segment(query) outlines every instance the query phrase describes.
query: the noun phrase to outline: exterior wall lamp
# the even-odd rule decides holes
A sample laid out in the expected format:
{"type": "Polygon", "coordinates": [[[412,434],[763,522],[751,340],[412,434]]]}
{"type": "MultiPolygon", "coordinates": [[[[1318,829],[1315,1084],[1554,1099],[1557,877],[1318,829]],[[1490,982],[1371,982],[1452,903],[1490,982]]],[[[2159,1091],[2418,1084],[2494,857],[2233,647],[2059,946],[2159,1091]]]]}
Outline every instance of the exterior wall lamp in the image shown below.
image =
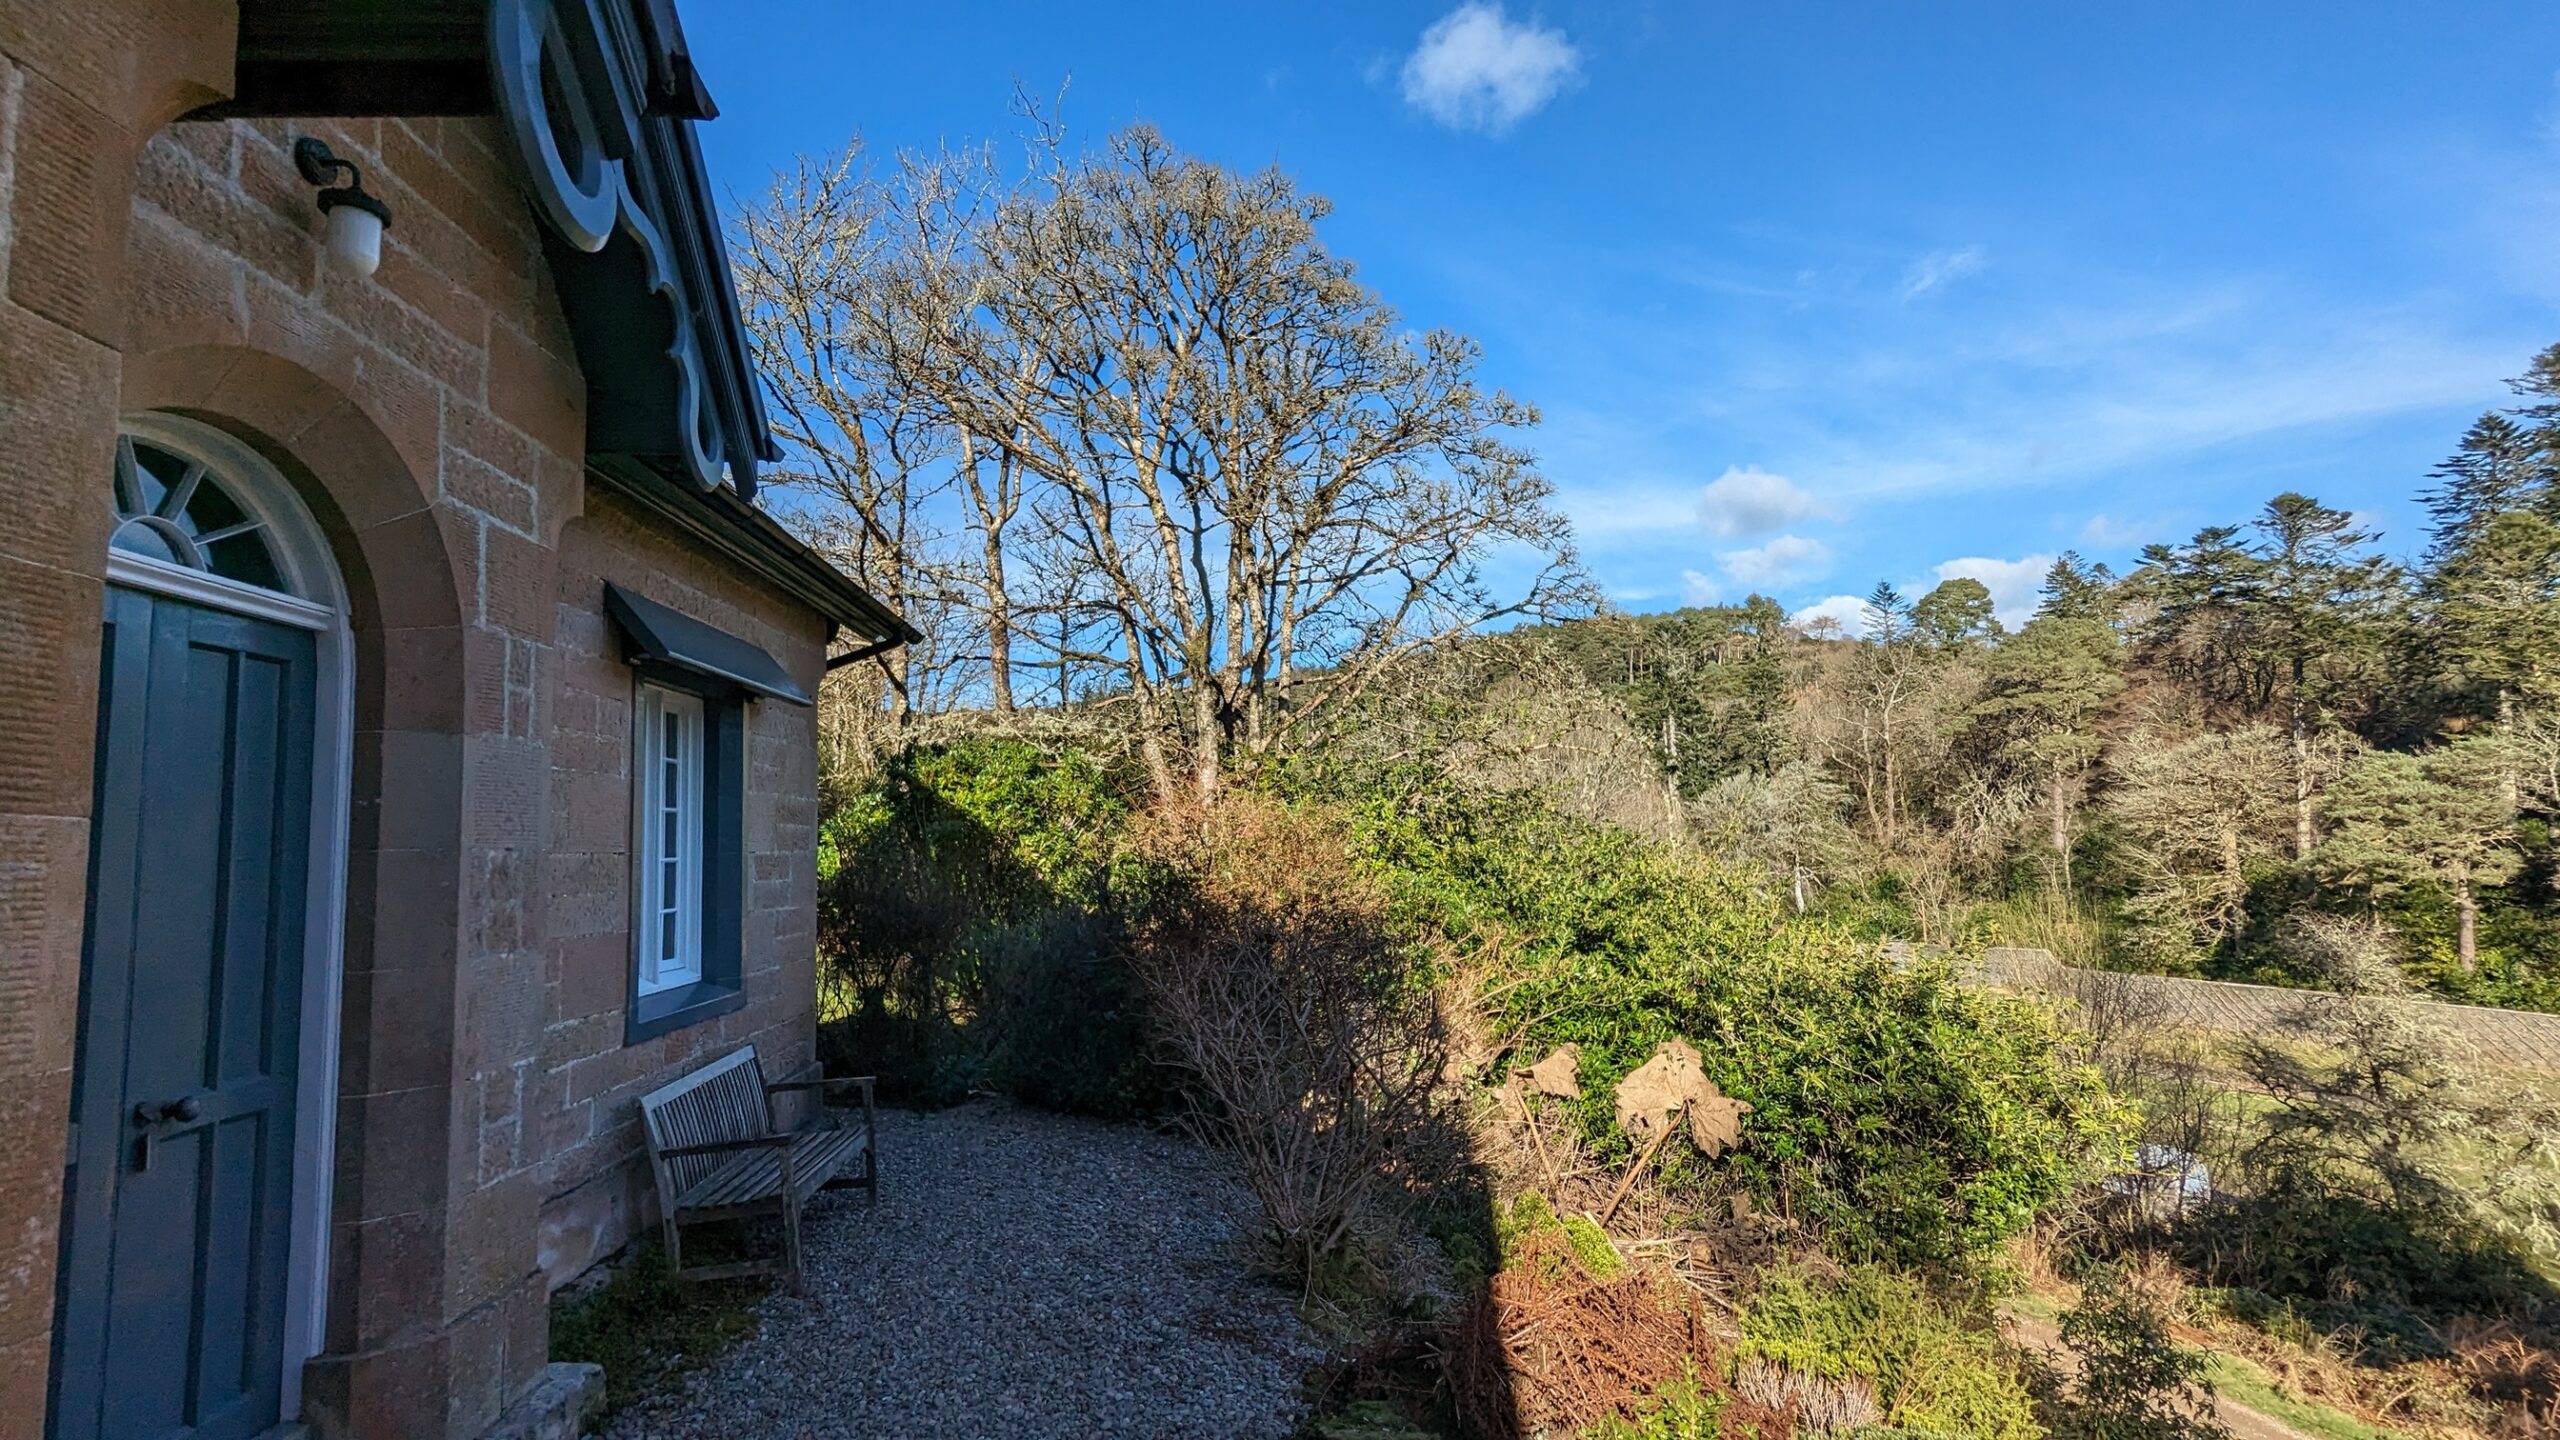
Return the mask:
{"type": "Polygon", "coordinates": [[[300,174],[311,184],[321,187],[316,204],[327,220],[326,245],[331,261],[356,276],[371,276],[379,265],[382,234],[391,217],[389,206],[363,189],[357,166],[336,156],[325,142],[313,137],[302,137],[293,144],[293,159],[300,174]],[[346,173],[347,183],[341,187],[328,185],[340,170],[346,173]]]}

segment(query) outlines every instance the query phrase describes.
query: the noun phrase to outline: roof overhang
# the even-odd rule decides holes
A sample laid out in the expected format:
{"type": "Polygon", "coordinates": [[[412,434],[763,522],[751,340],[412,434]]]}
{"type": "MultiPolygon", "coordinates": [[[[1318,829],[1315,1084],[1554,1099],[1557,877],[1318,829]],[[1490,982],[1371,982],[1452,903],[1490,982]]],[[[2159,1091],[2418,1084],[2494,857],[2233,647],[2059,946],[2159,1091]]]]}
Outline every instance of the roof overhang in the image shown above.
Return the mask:
{"type": "Polygon", "coordinates": [[[793,592],[829,595],[820,612],[872,639],[915,638],[912,628],[754,507],[759,466],[777,459],[694,126],[718,113],[690,58],[672,0],[240,0],[238,94],[198,116],[496,115],[513,146],[586,382],[589,472],[609,474],[615,486],[761,557],[752,568],[807,577],[793,592]]]}
{"type": "Polygon", "coordinates": [[[900,616],[757,507],[728,491],[694,492],[654,468],[625,459],[591,459],[587,472],[590,483],[601,483],[678,529],[699,547],[725,559],[793,597],[866,644],[891,647],[923,638],[900,616]]]}

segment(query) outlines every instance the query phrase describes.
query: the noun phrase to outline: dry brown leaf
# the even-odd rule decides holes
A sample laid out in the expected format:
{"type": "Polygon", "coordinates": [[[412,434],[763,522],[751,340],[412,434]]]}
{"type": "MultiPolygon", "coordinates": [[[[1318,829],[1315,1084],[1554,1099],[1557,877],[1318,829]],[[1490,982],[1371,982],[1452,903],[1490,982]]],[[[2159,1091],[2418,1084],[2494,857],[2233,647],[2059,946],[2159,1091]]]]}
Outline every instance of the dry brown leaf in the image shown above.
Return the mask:
{"type": "Polygon", "coordinates": [[[1565,1099],[1579,1098],[1578,1073],[1578,1045],[1568,1042],[1542,1060],[1521,1072],[1534,1092],[1565,1099]]]}
{"type": "Polygon", "coordinates": [[[1652,1056],[1620,1082],[1616,1090],[1616,1115],[1620,1128],[1640,1137],[1655,1135],[1686,1107],[1691,1140],[1710,1158],[1740,1142],[1740,1116],[1749,1112],[1749,1104],[1726,1097],[1704,1073],[1700,1053],[1685,1041],[1675,1039],[1659,1045],[1652,1056]]]}

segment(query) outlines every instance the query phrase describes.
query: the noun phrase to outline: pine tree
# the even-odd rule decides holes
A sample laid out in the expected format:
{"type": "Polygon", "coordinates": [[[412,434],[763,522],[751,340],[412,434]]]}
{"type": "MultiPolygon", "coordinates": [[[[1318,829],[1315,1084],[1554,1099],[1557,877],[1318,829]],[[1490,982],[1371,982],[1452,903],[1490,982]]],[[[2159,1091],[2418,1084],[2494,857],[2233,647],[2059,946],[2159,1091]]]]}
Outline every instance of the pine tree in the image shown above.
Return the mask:
{"type": "Polygon", "coordinates": [[[2440,568],[2445,560],[2476,544],[2489,521],[2501,514],[2531,508],[2550,481],[2553,458],[2546,447],[2547,437],[2519,425],[2503,413],[2490,412],[2481,416],[2463,436],[2455,453],[2429,473],[2435,485],[2420,495],[2431,517],[2429,569],[2440,568]]]}
{"type": "Polygon", "coordinates": [[[2356,886],[2380,901],[2424,882],[2441,885],[2454,896],[2458,918],[2457,955],[2465,972],[2477,969],[2477,889],[2504,881],[2517,870],[2515,808],[2505,800],[2496,777],[2508,759],[2497,741],[2467,738],[2422,754],[2375,751],[2360,757],[2321,799],[2334,832],[2313,856],[2313,868],[2334,880],[2356,886]]]}
{"type": "Polygon", "coordinates": [[[1861,772],[1860,787],[1874,837],[1890,848],[1900,829],[1903,779],[1901,761],[1927,672],[1932,668],[1934,655],[1915,632],[1910,604],[1890,582],[1879,582],[1863,609],[1865,632],[1851,674],[1852,723],[1861,772]]]}
{"type": "Polygon", "coordinates": [[[2003,633],[1989,589],[1978,579],[1959,577],[1942,582],[1912,606],[1909,616],[1914,630],[1923,641],[1940,650],[1976,650],[1999,638],[2003,633]]]}
{"type": "Polygon", "coordinates": [[[2116,577],[2104,563],[2089,563],[2075,551],[2066,550],[2052,563],[2043,582],[2037,616],[2066,620],[2114,620],[2117,614],[2116,577]]]}
{"type": "Polygon", "coordinates": [[[2270,501],[2253,527],[2260,537],[2253,549],[2260,563],[2253,606],[2262,617],[2255,627],[2275,668],[2294,765],[2296,859],[2307,857],[2315,846],[2313,738],[2330,708],[2360,689],[2370,693],[2378,676],[2380,646],[2399,584],[2397,571],[2381,557],[2365,552],[2379,534],[2359,527],[2350,513],[2324,506],[2307,496],[2289,492],[2270,501]]]}
{"type": "Polygon", "coordinates": [[[2121,587],[2143,616],[2137,632],[2145,664],[2197,696],[2209,710],[2239,719],[2254,718],[2264,711],[2269,689],[2252,663],[2254,610],[2260,565],[2241,540],[2237,525],[2201,528],[2185,545],[2156,544],[2145,547],[2142,564],[2121,587]]]}
{"type": "Polygon", "coordinates": [[[1891,644],[1904,638],[1910,629],[1911,617],[1910,607],[1898,589],[1887,581],[1880,581],[1865,602],[1862,612],[1865,640],[1877,645],[1891,644]]]}
{"type": "Polygon", "coordinates": [[[2438,483],[2424,497],[2433,520],[2430,548],[2419,588],[2418,636],[2435,685],[2509,724],[2519,700],[2530,703],[2545,696],[2560,677],[2560,478],[2560,346],[2537,357],[2534,373],[2515,383],[2519,391],[2542,402],[2519,408],[2530,427],[2494,412],[2475,421],[2455,453],[2431,474],[2438,483]]]}
{"type": "Polygon", "coordinates": [[[2447,678],[2491,691],[2493,712],[2502,725],[2512,722],[2517,702],[2538,703],[2560,689],[2560,525],[2531,511],[2511,510],[2493,516],[2424,578],[2425,625],[2447,678]]]}
{"type": "Polygon", "coordinates": [[[1985,697],[1973,706],[1973,714],[2003,734],[1999,753],[2042,784],[2048,801],[2049,843],[2055,852],[2061,888],[2069,890],[2072,811],[2078,795],[2102,748],[2096,722],[2108,701],[2124,689],[2118,636],[2098,619],[2039,615],[1991,653],[1985,697]]]}

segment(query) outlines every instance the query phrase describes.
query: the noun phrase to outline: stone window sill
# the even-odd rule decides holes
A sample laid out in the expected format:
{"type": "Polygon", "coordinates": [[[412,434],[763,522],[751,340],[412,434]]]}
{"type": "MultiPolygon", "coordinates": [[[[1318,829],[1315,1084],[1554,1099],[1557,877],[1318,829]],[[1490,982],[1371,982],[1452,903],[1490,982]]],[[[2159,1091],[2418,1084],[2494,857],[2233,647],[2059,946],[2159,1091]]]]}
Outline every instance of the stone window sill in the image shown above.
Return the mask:
{"type": "Polygon", "coordinates": [[[625,1045],[635,1044],[733,1012],[744,1004],[744,993],[740,986],[705,981],[637,998],[627,1016],[625,1045]]]}

